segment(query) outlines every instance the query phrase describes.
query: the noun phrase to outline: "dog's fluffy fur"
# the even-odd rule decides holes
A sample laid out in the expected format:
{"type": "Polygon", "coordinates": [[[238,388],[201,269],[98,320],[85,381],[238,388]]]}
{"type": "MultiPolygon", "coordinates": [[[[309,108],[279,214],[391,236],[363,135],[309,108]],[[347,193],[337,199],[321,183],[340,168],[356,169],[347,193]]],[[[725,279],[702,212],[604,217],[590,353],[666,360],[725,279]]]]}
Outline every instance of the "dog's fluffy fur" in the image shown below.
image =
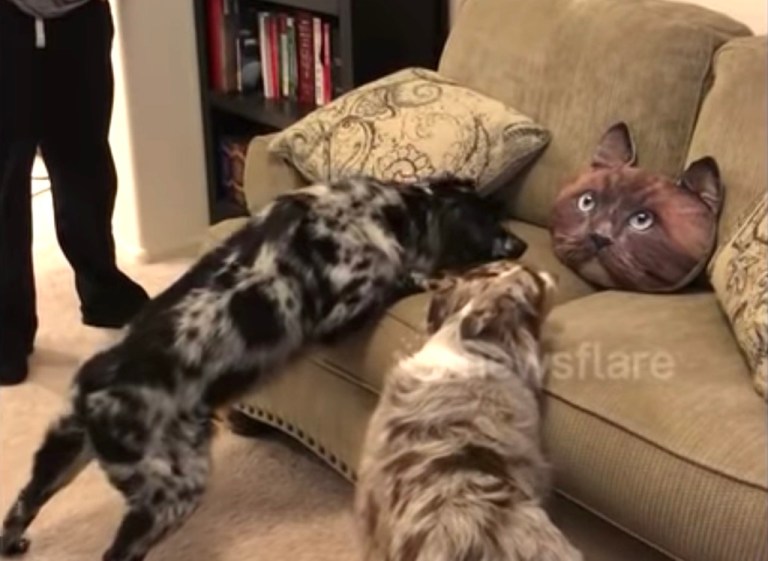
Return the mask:
{"type": "Polygon", "coordinates": [[[538,330],[549,308],[556,281],[548,274],[534,272],[515,263],[503,262],[469,272],[465,279],[448,277],[433,297],[429,312],[429,330],[435,332],[420,351],[401,362],[389,375],[367,432],[356,495],[356,504],[366,561],[580,561],[582,556],[552,523],[540,504],[548,486],[548,468],[540,448],[538,396],[544,372],[540,355],[538,330]]]}
{"type": "Polygon", "coordinates": [[[0,545],[3,554],[23,553],[30,544],[22,535],[46,501],[95,459],[127,501],[127,513],[110,548],[102,558],[106,561],[142,561],[153,545],[180,526],[197,507],[208,478],[212,412],[250,389],[262,376],[274,371],[307,342],[327,339],[368,318],[438,268],[523,253],[526,244],[502,229],[499,214],[468,185],[448,179],[439,182],[406,185],[386,184],[364,179],[350,179],[331,185],[315,185],[281,196],[255,216],[246,226],[204,257],[174,284],[152,301],[129,327],[121,341],[86,361],[75,378],[69,410],[52,425],[35,458],[32,477],[5,519],[0,545]]]}

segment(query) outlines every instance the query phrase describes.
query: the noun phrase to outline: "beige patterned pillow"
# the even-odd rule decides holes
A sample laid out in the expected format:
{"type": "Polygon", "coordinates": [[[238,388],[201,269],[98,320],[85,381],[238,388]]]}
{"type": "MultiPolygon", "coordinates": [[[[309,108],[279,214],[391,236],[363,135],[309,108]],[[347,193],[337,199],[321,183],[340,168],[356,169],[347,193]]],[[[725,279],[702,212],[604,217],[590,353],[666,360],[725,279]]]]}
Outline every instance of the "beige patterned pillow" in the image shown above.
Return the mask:
{"type": "Polygon", "coordinates": [[[765,196],[732,238],[722,247],[711,266],[711,279],[719,300],[728,318],[737,340],[752,370],[754,383],[759,394],[768,399],[766,388],[766,379],[768,371],[768,196],[765,196]]]}
{"type": "Polygon", "coordinates": [[[291,163],[310,182],[331,180],[343,176],[364,174],[385,180],[414,180],[446,174],[475,180],[481,192],[488,193],[507,182],[548,144],[550,135],[548,131],[514,109],[425,69],[408,68],[360,87],[317,109],[298,122],[277,134],[268,148],[291,163]]]}

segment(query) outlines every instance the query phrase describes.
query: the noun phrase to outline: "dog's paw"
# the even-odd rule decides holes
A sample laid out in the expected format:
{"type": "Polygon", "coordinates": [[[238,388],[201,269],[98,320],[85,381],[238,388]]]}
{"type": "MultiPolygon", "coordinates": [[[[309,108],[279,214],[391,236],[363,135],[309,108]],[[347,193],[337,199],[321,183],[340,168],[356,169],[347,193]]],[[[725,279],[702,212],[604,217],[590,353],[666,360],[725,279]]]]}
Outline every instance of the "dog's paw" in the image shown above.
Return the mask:
{"type": "Polygon", "coordinates": [[[418,272],[411,272],[409,276],[410,276],[410,284],[416,289],[420,291],[427,291],[430,289],[433,279],[431,279],[426,275],[422,273],[418,272]]]}
{"type": "Polygon", "coordinates": [[[408,272],[399,278],[396,283],[394,289],[394,293],[399,297],[403,297],[422,292],[428,291],[427,284],[428,280],[426,276],[421,273],[413,272],[408,272]]]}
{"type": "Polygon", "coordinates": [[[7,557],[19,556],[24,554],[30,549],[30,540],[24,537],[15,538],[0,536],[0,555],[7,557]]]}

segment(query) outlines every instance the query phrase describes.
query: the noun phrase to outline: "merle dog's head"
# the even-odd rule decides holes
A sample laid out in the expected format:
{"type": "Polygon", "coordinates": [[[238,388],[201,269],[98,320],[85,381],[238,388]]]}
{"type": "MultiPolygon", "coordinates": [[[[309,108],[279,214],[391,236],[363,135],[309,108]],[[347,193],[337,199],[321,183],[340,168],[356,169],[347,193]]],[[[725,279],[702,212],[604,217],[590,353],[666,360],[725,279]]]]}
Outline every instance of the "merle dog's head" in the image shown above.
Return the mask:
{"type": "Polygon", "coordinates": [[[526,243],[503,227],[505,212],[503,205],[480,196],[474,186],[469,182],[447,179],[429,185],[431,196],[428,221],[428,246],[434,260],[436,269],[447,269],[467,266],[499,259],[520,258],[528,247],[526,243]]]}
{"type": "Polygon", "coordinates": [[[511,359],[527,367],[519,369],[514,367],[515,375],[526,376],[528,382],[538,389],[542,381],[543,369],[530,367],[532,357],[538,356],[540,351],[540,330],[552,307],[558,284],[556,276],[551,273],[533,269],[512,260],[483,265],[456,276],[448,276],[436,283],[428,309],[427,325],[429,334],[442,333],[468,350],[486,357],[498,357],[505,361],[511,359]]]}

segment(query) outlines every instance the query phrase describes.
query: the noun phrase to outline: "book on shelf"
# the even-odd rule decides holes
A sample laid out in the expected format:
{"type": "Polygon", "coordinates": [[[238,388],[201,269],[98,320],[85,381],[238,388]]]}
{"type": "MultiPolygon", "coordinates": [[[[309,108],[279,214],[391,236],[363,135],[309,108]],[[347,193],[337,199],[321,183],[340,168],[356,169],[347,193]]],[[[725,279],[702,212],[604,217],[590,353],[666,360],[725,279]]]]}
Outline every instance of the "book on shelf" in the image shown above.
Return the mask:
{"type": "Polygon", "coordinates": [[[213,91],[225,93],[246,93],[257,89],[261,78],[261,61],[257,23],[258,13],[253,5],[248,4],[241,6],[239,0],[207,0],[208,42],[208,52],[210,75],[210,87],[213,91]]]}
{"type": "Polygon", "coordinates": [[[264,98],[270,100],[292,100],[304,105],[325,105],[341,93],[339,74],[341,63],[338,47],[338,31],[327,18],[301,10],[264,9],[262,5],[248,2],[241,5],[239,0],[207,0],[210,88],[219,93],[246,93],[261,92],[264,98]]]}
{"type": "Polygon", "coordinates": [[[217,199],[228,201],[234,205],[243,209],[248,208],[244,190],[244,177],[245,161],[250,140],[250,136],[234,135],[226,135],[219,139],[218,148],[220,163],[220,173],[218,181],[217,199]]]}
{"type": "Polygon", "coordinates": [[[340,57],[335,58],[331,52],[334,44],[333,37],[336,33],[329,22],[320,17],[307,12],[288,12],[264,11],[258,15],[259,42],[262,60],[267,60],[270,64],[262,64],[262,87],[264,98],[274,100],[287,99],[310,105],[323,105],[331,101],[339,89],[334,90],[333,84],[338,81],[334,65],[338,68],[340,64],[340,57]]]}

